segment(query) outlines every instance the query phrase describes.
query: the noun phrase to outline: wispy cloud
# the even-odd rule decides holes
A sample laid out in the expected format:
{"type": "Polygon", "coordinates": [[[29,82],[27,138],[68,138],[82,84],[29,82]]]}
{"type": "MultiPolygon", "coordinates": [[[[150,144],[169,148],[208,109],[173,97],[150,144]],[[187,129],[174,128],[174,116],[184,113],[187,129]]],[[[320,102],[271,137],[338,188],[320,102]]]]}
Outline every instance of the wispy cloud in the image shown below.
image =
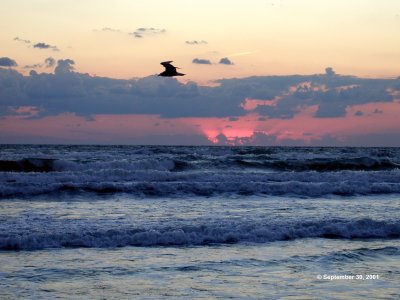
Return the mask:
{"type": "Polygon", "coordinates": [[[140,27],[142,28],[137,28],[134,32],[128,33],[131,35],[135,37],[136,38],[142,38],[147,36],[151,36],[158,35],[166,33],[166,29],[162,29],[150,27],[151,28],[140,27]]]}
{"type": "Polygon", "coordinates": [[[189,41],[185,41],[186,44],[191,45],[197,45],[208,44],[208,42],[204,40],[193,40],[189,41]]]}
{"type": "Polygon", "coordinates": [[[93,29],[93,32],[97,32],[114,33],[127,33],[123,31],[123,30],[115,28],[109,27],[104,27],[100,29],[93,29]]]}
{"type": "Polygon", "coordinates": [[[376,114],[383,114],[383,110],[377,109],[376,109],[371,113],[376,114]]]}
{"type": "Polygon", "coordinates": [[[42,64],[34,64],[32,65],[26,65],[22,68],[27,69],[34,69],[42,67],[42,64]]]}
{"type": "Polygon", "coordinates": [[[237,52],[229,54],[228,56],[227,54],[227,57],[231,57],[242,56],[250,55],[258,52],[260,50],[253,50],[251,51],[237,52]]]}
{"type": "Polygon", "coordinates": [[[113,28],[107,27],[103,27],[101,30],[101,31],[106,32],[112,32],[117,33],[121,32],[121,30],[113,28]]]}
{"type": "MultiPolygon", "coordinates": [[[[59,51],[59,48],[56,46],[51,45],[44,42],[38,42],[33,44],[33,48],[40,49],[50,49],[54,51],[59,51]]],[[[28,39],[24,39],[17,37],[16,37],[12,40],[25,44],[29,44],[34,43],[29,40],[28,39]]]]}
{"type": "Polygon", "coordinates": [[[30,40],[22,39],[18,37],[16,37],[15,36],[14,41],[22,42],[21,43],[29,44],[32,42],[30,40]]]}
{"type": "Polygon", "coordinates": [[[39,63],[31,65],[26,65],[25,64],[24,69],[33,69],[40,68],[44,67],[49,68],[53,67],[55,65],[56,61],[54,58],[50,57],[47,57],[43,63],[39,63]]]}

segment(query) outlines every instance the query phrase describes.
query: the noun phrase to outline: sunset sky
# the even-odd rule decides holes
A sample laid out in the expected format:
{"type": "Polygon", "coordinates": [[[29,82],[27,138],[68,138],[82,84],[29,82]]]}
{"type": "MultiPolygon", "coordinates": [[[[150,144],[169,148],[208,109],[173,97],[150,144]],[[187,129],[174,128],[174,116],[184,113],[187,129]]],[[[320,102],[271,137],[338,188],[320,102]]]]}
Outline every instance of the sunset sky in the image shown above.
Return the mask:
{"type": "Polygon", "coordinates": [[[56,0],[4,0],[1,5],[0,64],[0,143],[152,144],[247,145],[400,146],[400,1],[396,0],[213,0],[192,1],[176,0],[56,0]],[[164,68],[158,63],[171,59],[187,75],[178,79],[156,77],[164,68]]]}

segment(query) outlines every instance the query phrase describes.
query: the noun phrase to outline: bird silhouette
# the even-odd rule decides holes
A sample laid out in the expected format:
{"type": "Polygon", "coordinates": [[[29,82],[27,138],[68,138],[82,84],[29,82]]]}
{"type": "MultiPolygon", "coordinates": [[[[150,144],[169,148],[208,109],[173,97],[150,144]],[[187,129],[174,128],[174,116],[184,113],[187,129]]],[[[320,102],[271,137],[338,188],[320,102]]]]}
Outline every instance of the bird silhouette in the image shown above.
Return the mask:
{"type": "Polygon", "coordinates": [[[179,76],[183,76],[186,74],[180,73],[176,71],[177,67],[174,66],[170,63],[174,61],[164,61],[166,62],[161,62],[161,65],[163,65],[165,69],[165,71],[157,75],[159,76],[168,77],[179,76]]]}

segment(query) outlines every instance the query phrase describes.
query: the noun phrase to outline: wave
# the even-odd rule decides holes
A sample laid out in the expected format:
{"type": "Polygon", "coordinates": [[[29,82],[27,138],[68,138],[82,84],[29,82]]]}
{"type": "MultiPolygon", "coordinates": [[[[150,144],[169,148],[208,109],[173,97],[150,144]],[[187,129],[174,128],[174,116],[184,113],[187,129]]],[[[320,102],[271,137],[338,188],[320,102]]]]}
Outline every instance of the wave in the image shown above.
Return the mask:
{"type": "Polygon", "coordinates": [[[362,248],[350,250],[336,251],[318,259],[329,262],[335,262],[333,261],[341,262],[346,261],[350,262],[359,261],[369,261],[373,259],[378,260],[382,260],[382,257],[395,256],[400,256],[400,247],[387,246],[389,247],[375,248],[362,248]]]}
{"type": "Polygon", "coordinates": [[[147,163],[147,171],[142,163],[139,169],[123,169],[118,167],[102,169],[94,165],[85,169],[81,166],[74,171],[70,171],[47,173],[23,173],[7,172],[0,174],[0,198],[41,195],[67,193],[127,193],[138,196],[173,197],[200,196],[236,195],[278,195],[312,197],[318,197],[328,195],[341,195],[345,196],[377,194],[400,193],[400,170],[367,172],[363,171],[346,171],[321,173],[313,171],[303,172],[254,172],[242,171],[218,172],[197,170],[192,172],[176,170],[175,164],[171,161],[167,161],[147,163]]]}
{"type": "Polygon", "coordinates": [[[57,160],[53,159],[33,158],[25,158],[20,160],[14,161],[10,160],[0,160],[0,172],[50,172],[55,171],[55,167],[54,162],[57,160]]]}
{"type": "Polygon", "coordinates": [[[210,170],[219,171],[241,169],[268,169],[280,171],[311,171],[326,172],[350,170],[353,171],[382,171],[400,169],[400,163],[387,157],[315,157],[306,157],[300,156],[295,158],[287,157],[274,157],[263,155],[245,155],[207,156],[196,154],[188,154],[186,153],[178,156],[157,156],[147,155],[143,157],[137,157],[131,158],[108,156],[102,155],[96,159],[89,157],[82,159],[34,158],[28,157],[17,160],[0,160],[0,172],[49,172],[74,171],[94,168],[98,169],[155,170],[183,171],[198,170],[210,170]]]}
{"type": "Polygon", "coordinates": [[[262,161],[263,160],[248,160],[238,159],[234,162],[240,166],[251,168],[267,168],[285,171],[307,171],[311,170],[320,172],[349,170],[360,171],[368,171],[391,170],[400,168],[400,164],[394,162],[387,158],[356,157],[357,158],[342,158],[340,159],[330,158],[295,159],[262,161]]]}
{"type": "Polygon", "coordinates": [[[157,226],[142,228],[123,227],[106,230],[99,228],[86,229],[74,227],[74,231],[65,226],[52,231],[40,232],[30,232],[14,234],[4,233],[0,235],[0,250],[32,250],[48,248],[79,247],[86,247],[107,248],[131,246],[187,246],[241,243],[261,243],[308,238],[347,239],[394,239],[400,237],[400,221],[377,221],[370,219],[348,220],[328,220],[281,224],[239,223],[223,221],[204,224],[173,226],[157,226]]]}
{"type": "Polygon", "coordinates": [[[128,193],[139,196],[170,196],[174,197],[197,196],[212,196],[224,194],[245,195],[282,195],[308,197],[318,197],[328,195],[360,195],[394,193],[400,193],[400,149],[379,148],[375,149],[357,148],[284,148],[250,147],[237,148],[229,147],[172,147],[150,146],[125,147],[95,146],[1,146],[2,152],[0,158],[0,198],[67,193],[128,193]],[[30,156],[35,152],[35,157],[30,156]]]}
{"type": "Polygon", "coordinates": [[[255,195],[288,196],[321,197],[327,195],[338,195],[343,196],[362,195],[383,194],[400,193],[400,183],[374,183],[370,185],[358,182],[343,182],[339,183],[321,182],[312,183],[291,181],[282,183],[278,182],[249,182],[233,181],[227,182],[223,181],[221,182],[136,182],[126,183],[104,182],[79,182],[54,183],[43,185],[39,184],[27,186],[23,186],[19,184],[12,186],[4,186],[0,187],[0,197],[7,197],[49,195],[64,193],[82,193],[87,192],[100,194],[123,193],[128,193],[140,197],[152,196],[157,197],[215,196],[222,195],[241,195],[246,196],[255,195]]]}
{"type": "Polygon", "coordinates": [[[133,161],[119,160],[99,161],[101,160],[82,162],[77,161],[45,158],[24,158],[20,160],[12,161],[0,160],[0,172],[58,172],[77,171],[81,171],[90,169],[95,170],[102,170],[106,169],[111,170],[119,169],[132,170],[167,170],[174,171],[183,170],[187,164],[181,161],[175,161],[168,159],[148,159],[133,161]]]}

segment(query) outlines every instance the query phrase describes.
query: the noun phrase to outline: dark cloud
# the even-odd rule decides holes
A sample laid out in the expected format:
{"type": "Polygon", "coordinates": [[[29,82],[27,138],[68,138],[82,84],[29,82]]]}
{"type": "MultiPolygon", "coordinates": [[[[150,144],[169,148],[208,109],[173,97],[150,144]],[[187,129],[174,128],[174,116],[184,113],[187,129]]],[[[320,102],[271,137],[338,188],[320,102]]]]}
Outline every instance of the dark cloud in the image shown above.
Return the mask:
{"type": "Polygon", "coordinates": [[[344,146],[343,142],[330,135],[326,135],[320,138],[317,138],[308,142],[304,140],[300,139],[296,139],[288,138],[280,140],[274,135],[268,134],[264,132],[260,132],[256,131],[251,136],[247,137],[236,137],[228,139],[225,135],[221,133],[216,137],[215,141],[217,145],[224,146],[255,146],[253,145],[262,146],[298,146],[325,146],[329,147],[334,146],[344,146]]]}
{"type": "MultiPolygon", "coordinates": [[[[54,51],[59,51],[58,47],[57,46],[53,46],[43,42],[38,42],[33,45],[33,48],[42,49],[50,49],[54,51]]],[[[12,40],[27,44],[30,44],[31,42],[31,41],[26,39],[22,39],[18,37],[16,37],[12,40]]]]}
{"type": "Polygon", "coordinates": [[[383,114],[383,110],[377,109],[377,108],[371,113],[376,114],[383,114]]]}
{"type": "Polygon", "coordinates": [[[333,145],[343,145],[357,147],[400,147],[400,132],[386,132],[384,133],[372,133],[361,135],[363,134],[347,136],[345,140],[341,143],[337,143],[333,145]]]}
{"type": "Polygon", "coordinates": [[[67,59],[63,60],[59,60],[57,61],[57,65],[55,69],[55,74],[63,74],[72,72],[74,68],[73,69],[73,65],[76,63],[72,60],[70,59],[67,59]]]}
{"type": "MultiPolygon", "coordinates": [[[[134,144],[141,145],[180,145],[184,146],[203,145],[213,145],[204,135],[194,134],[186,134],[188,135],[180,134],[173,135],[163,134],[153,135],[139,136],[133,135],[129,137],[117,135],[113,136],[113,143],[120,145],[130,145],[134,144]]],[[[110,144],[101,139],[96,135],[92,135],[88,134],[84,140],[77,140],[70,136],[45,136],[38,133],[26,134],[13,132],[12,134],[5,132],[0,135],[0,144],[12,143],[21,144],[21,143],[28,144],[64,144],[68,143],[75,144],[110,144]]],[[[81,130],[75,130],[75,132],[79,132],[81,130]]],[[[77,128],[81,127],[78,123],[77,128]]]]}
{"type": "Polygon", "coordinates": [[[39,42],[41,43],[36,43],[34,46],[34,48],[46,49],[51,48],[51,45],[49,45],[45,43],[39,42]]]}
{"type": "Polygon", "coordinates": [[[26,93],[23,89],[26,82],[26,78],[21,74],[15,70],[10,68],[0,68],[0,115],[6,115],[10,107],[18,105],[21,106],[31,106],[25,103],[30,102],[28,101],[26,93]]]}
{"type": "Polygon", "coordinates": [[[186,44],[191,45],[195,45],[208,44],[207,41],[203,40],[193,40],[189,41],[185,41],[186,44]]]}
{"type": "Polygon", "coordinates": [[[54,46],[41,42],[34,44],[33,48],[44,49],[52,49],[54,51],[58,51],[60,50],[56,47],[58,46],[54,46]]]}
{"type": "Polygon", "coordinates": [[[364,115],[365,114],[361,111],[358,111],[354,113],[354,115],[360,117],[364,115]]]}
{"type": "Polygon", "coordinates": [[[159,115],[163,118],[196,117],[219,117],[228,118],[232,121],[249,113],[258,113],[261,120],[292,118],[306,107],[318,107],[315,117],[344,117],[348,108],[360,104],[394,101],[388,91],[400,90],[399,82],[395,79],[368,79],[337,75],[332,78],[325,74],[285,76],[257,76],[246,78],[226,79],[217,81],[218,86],[200,86],[194,82],[182,83],[175,79],[155,76],[129,80],[95,77],[73,71],[74,61],[70,59],[58,60],[54,73],[38,73],[32,70],[29,76],[25,76],[12,69],[4,68],[0,69],[0,110],[4,115],[10,106],[26,106],[41,107],[37,118],[68,112],[87,117],[99,114],[146,114],[159,115]],[[250,110],[245,110],[243,104],[246,99],[276,100],[272,105],[270,100],[250,110]]]}
{"type": "Polygon", "coordinates": [[[152,27],[148,28],[140,27],[142,28],[138,28],[133,32],[129,34],[132,35],[136,38],[142,38],[146,36],[157,35],[166,33],[166,30],[164,29],[154,28],[152,27]]]}
{"type": "Polygon", "coordinates": [[[335,76],[336,74],[334,70],[332,69],[334,68],[329,67],[328,66],[325,70],[326,75],[329,76],[335,76]]]}
{"type": "Polygon", "coordinates": [[[340,77],[336,75],[336,80],[330,80],[330,78],[324,83],[329,90],[317,91],[307,91],[299,93],[305,96],[312,96],[312,101],[320,106],[315,117],[338,117],[345,116],[347,107],[358,104],[362,104],[376,102],[389,102],[393,100],[393,96],[388,91],[388,83],[393,81],[386,81],[382,79],[364,79],[347,76],[340,77]],[[336,85],[339,83],[345,83],[346,79],[349,84],[343,84],[344,89],[336,85]]]}
{"type": "Polygon", "coordinates": [[[27,44],[31,43],[31,41],[30,40],[22,39],[18,37],[15,37],[14,40],[19,42],[27,44]]]}
{"type": "Polygon", "coordinates": [[[0,67],[12,67],[17,66],[17,65],[16,61],[10,58],[6,57],[0,57],[0,67]]]}
{"type": "Polygon", "coordinates": [[[192,63],[197,64],[204,64],[211,65],[211,61],[207,59],[203,59],[195,58],[192,60],[192,63]]]}
{"type": "MultiPolygon", "coordinates": [[[[217,145],[229,145],[252,146],[256,145],[259,146],[312,146],[321,147],[344,146],[361,146],[365,145],[376,146],[391,146],[400,145],[398,138],[395,142],[386,139],[383,134],[381,135],[376,135],[372,134],[372,136],[377,136],[379,142],[367,139],[371,137],[370,135],[360,136],[348,136],[345,140],[339,139],[329,134],[327,134],[319,138],[316,138],[309,141],[302,139],[292,139],[294,138],[279,139],[274,135],[256,131],[250,137],[235,137],[229,139],[222,133],[216,137],[215,141],[217,145]]],[[[307,132],[304,136],[309,136],[313,134],[307,132]]],[[[400,137],[400,134],[396,135],[400,137]]]]}
{"type": "Polygon", "coordinates": [[[121,141],[117,144],[132,144],[132,142],[136,144],[147,145],[180,145],[184,146],[203,145],[213,145],[213,143],[207,139],[204,135],[195,134],[185,135],[181,134],[177,135],[169,135],[166,134],[162,135],[150,135],[139,137],[136,136],[129,140],[128,142],[126,138],[121,138],[121,141]]]}
{"type": "Polygon", "coordinates": [[[215,140],[215,144],[223,146],[229,145],[231,144],[231,140],[230,142],[227,137],[222,133],[220,133],[220,134],[216,136],[214,140],[215,140]]]}
{"type": "Polygon", "coordinates": [[[277,140],[276,136],[265,134],[267,133],[261,132],[255,132],[249,137],[237,137],[229,139],[222,133],[218,135],[215,139],[215,144],[222,146],[234,145],[247,146],[255,145],[262,146],[276,146],[280,144],[277,140]]]}
{"type": "Polygon", "coordinates": [[[56,62],[56,60],[54,58],[50,57],[49,57],[45,59],[45,66],[48,68],[50,68],[54,66],[56,62]]]}
{"type": "Polygon", "coordinates": [[[332,102],[327,102],[329,103],[324,103],[320,104],[317,111],[314,116],[318,118],[331,118],[344,117],[346,114],[346,105],[342,103],[332,102]]]}
{"type": "Polygon", "coordinates": [[[221,58],[219,62],[219,64],[229,65],[233,65],[234,64],[229,58],[225,57],[226,58],[221,58]]]}
{"type": "Polygon", "coordinates": [[[237,117],[229,117],[229,121],[230,121],[234,122],[239,120],[239,118],[237,117]]]}

